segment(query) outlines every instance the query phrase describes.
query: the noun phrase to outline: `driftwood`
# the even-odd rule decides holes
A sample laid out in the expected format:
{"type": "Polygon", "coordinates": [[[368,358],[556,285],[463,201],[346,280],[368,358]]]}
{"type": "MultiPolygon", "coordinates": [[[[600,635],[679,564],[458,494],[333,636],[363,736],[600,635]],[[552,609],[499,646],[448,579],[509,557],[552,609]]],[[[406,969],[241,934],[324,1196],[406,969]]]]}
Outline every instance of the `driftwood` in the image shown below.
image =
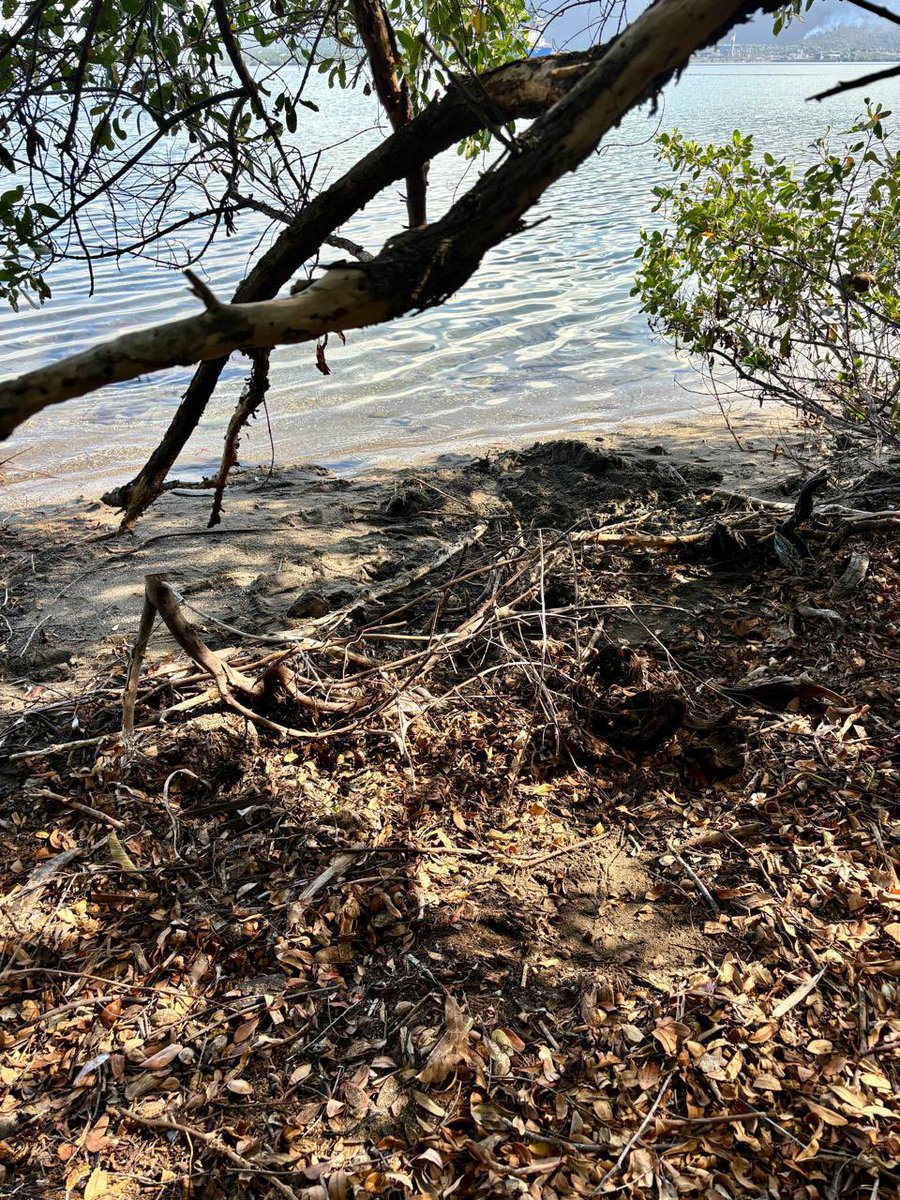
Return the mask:
{"type": "Polygon", "coordinates": [[[296,737],[310,737],[310,731],[290,728],[263,716],[237,699],[237,692],[251,700],[268,700],[279,686],[293,701],[314,714],[351,714],[356,706],[355,700],[336,701],[307,694],[298,687],[283,660],[286,655],[275,656],[275,661],[258,677],[254,678],[236,669],[223,657],[206,645],[195,626],[184,617],[175,592],[160,574],[150,574],[145,577],[145,598],[138,635],[132,652],[123,699],[123,734],[127,739],[134,733],[134,709],[141,666],[157,614],[161,618],[184,652],[212,678],[219,697],[229,708],[255,723],[273,731],[296,737]]]}

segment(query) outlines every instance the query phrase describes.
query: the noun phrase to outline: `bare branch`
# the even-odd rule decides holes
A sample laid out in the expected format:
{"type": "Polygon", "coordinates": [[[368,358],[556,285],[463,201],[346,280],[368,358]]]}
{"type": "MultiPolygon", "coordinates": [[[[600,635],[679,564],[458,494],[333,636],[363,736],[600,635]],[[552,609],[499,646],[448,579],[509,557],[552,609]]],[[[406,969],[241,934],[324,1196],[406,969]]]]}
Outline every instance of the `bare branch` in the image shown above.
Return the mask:
{"type": "Polygon", "coordinates": [[[276,148],[284,166],[299,193],[305,192],[305,185],[298,180],[280,138],[261,98],[259,89],[244,61],[239,46],[232,30],[225,0],[212,0],[212,8],[223,44],[229,59],[240,81],[254,112],[263,123],[276,148]]]}
{"type": "Polygon", "coordinates": [[[188,269],[183,272],[190,285],[190,291],[202,301],[207,311],[214,312],[222,309],[222,303],[214,294],[207,284],[202,281],[192,270],[188,269]]]}
{"type": "Polygon", "coordinates": [[[861,76],[853,80],[842,81],[833,87],[822,92],[812,95],[809,99],[819,101],[849,91],[858,89],[882,81],[900,76],[900,66],[894,66],[884,70],[861,76]]]}
{"type": "Polygon", "coordinates": [[[266,349],[251,353],[252,364],[251,372],[230,420],[226,433],[222,456],[216,477],[213,501],[208,526],[212,527],[220,524],[224,493],[230,471],[238,462],[237,454],[241,431],[264,403],[269,385],[269,353],[266,349]]]}

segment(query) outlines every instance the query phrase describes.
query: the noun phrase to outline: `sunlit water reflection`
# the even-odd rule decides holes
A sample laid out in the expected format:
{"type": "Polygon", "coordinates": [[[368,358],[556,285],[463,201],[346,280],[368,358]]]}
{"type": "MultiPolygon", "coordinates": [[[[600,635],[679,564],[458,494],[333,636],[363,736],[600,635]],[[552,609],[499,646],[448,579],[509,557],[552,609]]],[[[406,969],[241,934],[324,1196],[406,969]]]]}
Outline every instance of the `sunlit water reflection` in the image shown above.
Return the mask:
{"type": "MultiPolygon", "coordinates": [[[[611,135],[603,151],[555,186],[532,215],[544,221],[491,252],[477,276],[444,307],[375,329],[351,332],[344,348],[333,338],[327,355],[334,374],[324,378],[315,369],[312,347],[281,348],[273,354],[269,409],[278,460],[312,460],[346,471],[453,449],[500,443],[550,432],[603,431],[622,421],[656,423],[700,407],[693,372],[664,345],[652,339],[631,292],[638,228],[651,221],[651,187],[660,174],[651,140],[657,129],[677,127],[701,140],[725,140],[735,128],[755,135],[758,148],[801,158],[828,123],[844,129],[863,107],[860,92],[810,104],[808,95],[867,68],[843,64],[695,66],[667,90],[659,113],[635,112],[611,135]]],[[[162,434],[190,372],[174,371],[117,386],[39,415],[0,450],[0,458],[13,454],[0,502],[6,508],[81,492],[95,493],[132,475],[162,434]]],[[[51,279],[53,298],[42,310],[0,316],[0,371],[9,376],[122,332],[198,311],[180,275],[136,260],[101,270],[96,295],[87,301],[82,273],[64,264],[51,279]]],[[[297,134],[308,150],[329,143],[351,128],[371,128],[334,152],[332,178],[377,140],[372,102],[359,93],[327,93],[322,113],[297,134]]],[[[246,361],[234,358],[202,427],[191,441],[177,469],[181,479],[207,474],[218,460],[224,426],[245,374],[246,361]]],[[[215,247],[204,261],[208,280],[219,295],[230,294],[257,248],[262,227],[248,227],[215,247]]],[[[397,187],[378,199],[340,231],[374,250],[403,223],[397,187]]],[[[431,171],[430,212],[436,217],[475,178],[480,165],[465,164],[451,151],[436,162],[431,171]]],[[[241,458],[249,463],[269,458],[269,437],[262,420],[245,437],[241,458]]],[[[875,95],[888,107],[900,108],[900,86],[894,80],[875,95]]]]}

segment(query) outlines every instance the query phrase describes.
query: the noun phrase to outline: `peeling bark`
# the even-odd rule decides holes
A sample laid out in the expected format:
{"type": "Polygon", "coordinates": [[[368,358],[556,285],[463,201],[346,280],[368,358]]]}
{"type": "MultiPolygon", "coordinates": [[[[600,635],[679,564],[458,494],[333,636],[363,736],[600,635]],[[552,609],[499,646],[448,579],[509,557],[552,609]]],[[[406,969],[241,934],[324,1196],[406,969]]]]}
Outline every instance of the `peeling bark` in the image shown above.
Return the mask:
{"type": "Polygon", "coordinates": [[[136,378],[144,374],[202,360],[217,359],[235,349],[247,351],[313,340],[340,327],[349,328],[386,321],[393,313],[393,306],[383,297],[373,295],[364,268],[342,263],[295,297],[243,304],[224,304],[193,316],[124,335],[0,385],[0,430],[7,432],[7,421],[14,421],[10,429],[43,408],[90,392],[108,384],[136,378]]]}

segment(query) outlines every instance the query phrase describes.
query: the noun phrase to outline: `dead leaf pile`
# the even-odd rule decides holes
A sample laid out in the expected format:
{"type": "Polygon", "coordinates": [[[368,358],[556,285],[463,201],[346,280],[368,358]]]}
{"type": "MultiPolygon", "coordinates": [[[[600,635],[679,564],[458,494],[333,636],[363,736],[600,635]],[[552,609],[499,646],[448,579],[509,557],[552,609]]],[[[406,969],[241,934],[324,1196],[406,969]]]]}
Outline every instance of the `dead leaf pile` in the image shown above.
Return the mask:
{"type": "MultiPolygon", "coordinates": [[[[578,534],[501,527],[402,594],[353,608],[340,627],[340,647],[305,649],[301,685],[365,697],[358,722],[330,736],[330,715],[307,716],[309,738],[287,738],[202,696],[194,665],[168,659],[144,680],[138,699],[146,732],[130,750],[112,740],[19,759],[0,831],[0,1189],[12,1195],[70,1198],[361,1197],[761,1197],[813,1200],[897,1195],[900,1182],[900,884],[898,880],[898,564],[890,530],[836,530],[824,520],[806,531],[814,562],[801,577],[779,563],[756,510],[730,513],[742,556],[727,559],[697,532],[727,516],[713,497],[619,504],[578,534]],[[852,557],[866,554],[867,574],[848,595],[833,591],[852,557]],[[842,621],[818,619],[826,597],[842,621]]],[[[80,708],[81,727],[112,730],[116,712],[101,691],[80,708]]],[[[286,721],[290,693],[265,718],[286,721]]]]}

